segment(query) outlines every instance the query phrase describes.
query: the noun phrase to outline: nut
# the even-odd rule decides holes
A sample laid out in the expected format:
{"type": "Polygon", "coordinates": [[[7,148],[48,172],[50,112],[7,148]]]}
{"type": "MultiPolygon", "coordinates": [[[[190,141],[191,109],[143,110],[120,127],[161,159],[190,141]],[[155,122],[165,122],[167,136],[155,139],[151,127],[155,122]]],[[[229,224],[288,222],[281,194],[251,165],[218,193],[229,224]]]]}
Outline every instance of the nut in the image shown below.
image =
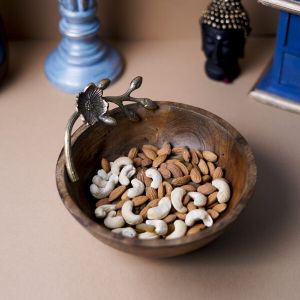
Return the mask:
{"type": "Polygon", "coordinates": [[[184,197],[182,202],[185,207],[190,201],[190,197],[187,193],[184,197]]]}
{"type": "Polygon", "coordinates": [[[209,206],[217,201],[217,192],[218,194],[217,190],[216,192],[211,193],[208,197],[207,205],[209,206]]]}
{"type": "Polygon", "coordinates": [[[131,225],[135,225],[141,223],[142,223],[143,219],[140,215],[135,214],[132,212],[133,206],[133,202],[129,200],[128,200],[123,204],[122,209],[122,215],[127,224],[131,225]]]}
{"type": "Polygon", "coordinates": [[[169,198],[167,197],[165,197],[158,201],[158,206],[151,208],[147,211],[147,215],[148,219],[154,220],[158,220],[162,219],[168,215],[171,209],[171,202],[169,198]]]}
{"type": "Polygon", "coordinates": [[[189,171],[187,167],[180,161],[175,159],[174,161],[173,159],[173,163],[179,167],[184,175],[189,175],[189,171]]]}
{"type": "Polygon", "coordinates": [[[124,156],[116,159],[113,163],[111,169],[112,174],[117,175],[119,175],[120,172],[120,168],[125,165],[133,164],[133,161],[128,157],[124,156]]]}
{"type": "Polygon", "coordinates": [[[182,156],[185,162],[189,162],[191,156],[189,150],[187,148],[184,148],[183,152],[182,150],[182,156]]]}
{"type": "Polygon", "coordinates": [[[187,212],[187,208],[183,206],[182,202],[183,198],[183,197],[186,193],[187,192],[183,189],[179,187],[178,187],[174,189],[171,194],[171,202],[173,206],[176,210],[176,211],[181,213],[185,213],[187,212]]]}
{"type": "Polygon", "coordinates": [[[167,223],[162,220],[147,220],[146,223],[147,225],[151,225],[155,227],[155,233],[158,235],[163,235],[167,234],[168,228],[167,223]]]}
{"type": "Polygon", "coordinates": [[[224,176],[223,171],[221,167],[217,167],[214,172],[212,176],[214,178],[212,179],[222,178],[224,176]]]}
{"type": "Polygon", "coordinates": [[[207,211],[212,218],[213,219],[217,219],[219,216],[219,214],[216,210],[212,209],[208,209],[207,211]]]}
{"type": "Polygon", "coordinates": [[[113,233],[120,234],[124,237],[127,237],[132,238],[136,236],[136,231],[131,227],[126,227],[124,228],[116,228],[112,230],[113,233]]]}
{"type": "Polygon", "coordinates": [[[152,232],[156,229],[155,228],[153,225],[148,225],[144,223],[143,223],[136,225],[136,230],[139,232],[146,232],[144,231],[152,232]]]}
{"type": "Polygon", "coordinates": [[[189,184],[181,186],[181,188],[185,189],[187,192],[192,192],[196,191],[196,189],[193,185],[189,184]]]}
{"type": "Polygon", "coordinates": [[[167,168],[171,173],[174,178],[182,177],[183,175],[180,168],[174,164],[172,163],[167,163],[167,168]]]}
{"type": "Polygon", "coordinates": [[[150,166],[152,164],[152,160],[150,158],[146,157],[147,158],[142,159],[141,164],[143,167],[150,166]]]}
{"type": "Polygon", "coordinates": [[[153,161],[157,156],[156,151],[150,150],[152,149],[146,148],[144,147],[142,150],[143,152],[146,156],[147,157],[153,161]]]}
{"type": "Polygon", "coordinates": [[[96,202],[96,207],[106,204],[109,204],[109,202],[108,198],[104,198],[100,199],[100,200],[96,202]]]}
{"type": "Polygon", "coordinates": [[[200,183],[202,179],[200,171],[199,172],[198,168],[194,167],[191,171],[190,173],[191,179],[194,183],[200,183]]]}
{"type": "Polygon", "coordinates": [[[142,195],[143,196],[138,196],[132,199],[132,201],[134,206],[139,206],[147,202],[150,199],[146,196],[142,195]]]}
{"type": "Polygon", "coordinates": [[[215,170],[215,166],[212,162],[208,161],[207,164],[209,171],[210,176],[213,176],[215,170]]]}
{"type": "Polygon", "coordinates": [[[190,175],[184,175],[184,176],[176,178],[173,179],[171,183],[174,186],[181,186],[187,184],[190,180],[190,178],[191,180],[190,175]]]}
{"type": "Polygon", "coordinates": [[[157,190],[151,187],[146,187],[146,195],[149,199],[153,200],[158,198],[158,195],[157,190]]]}
{"type": "Polygon", "coordinates": [[[132,181],[131,179],[132,188],[128,189],[127,194],[127,195],[129,198],[133,198],[142,194],[143,194],[144,190],[144,184],[140,181],[137,179],[133,179],[132,181]]]}
{"type": "Polygon", "coordinates": [[[170,214],[163,219],[167,224],[172,222],[176,219],[176,215],[174,214],[170,214]]]}
{"type": "Polygon", "coordinates": [[[137,157],[138,151],[137,147],[134,147],[130,149],[127,156],[131,159],[133,160],[133,159],[137,157]]]}
{"type": "Polygon", "coordinates": [[[152,165],[153,167],[157,168],[166,160],[167,156],[166,154],[162,154],[162,155],[157,156],[153,161],[152,165]]]}
{"type": "Polygon", "coordinates": [[[195,149],[192,149],[191,152],[191,159],[192,157],[191,161],[193,165],[194,164],[198,165],[199,161],[199,158],[195,149]]]}
{"type": "Polygon", "coordinates": [[[146,148],[151,150],[155,152],[159,151],[157,150],[159,149],[155,146],[150,144],[146,144],[142,146],[142,148],[146,148]]]}
{"type": "Polygon", "coordinates": [[[215,187],[210,183],[206,183],[202,185],[200,185],[197,189],[197,191],[205,195],[208,195],[214,192],[215,190],[216,192],[216,187],[215,187]]]}
{"type": "Polygon", "coordinates": [[[210,227],[213,225],[213,220],[211,217],[205,210],[201,209],[196,209],[191,211],[186,215],[186,217],[185,222],[187,226],[191,226],[194,225],[195,222],[199,220],[202,220],[205,226],[210,227]]]}
{"type": "Polygon", "coordinates": [[[115,209],[117,210],[120,210],[125,202],[129,199],[127,198],[123,198],[125,199],[121,199],[118,203],[117,201],[115,209]]]}
{"type": "Polygon", "coordinates": [[[199,206],[202,207],[206,205],[207,201],[207,197],[201,193],[199,192],[189,192],[188,195],[194,200],[194,204],[195,206],[199,206]]]}
{"type": "Polygon", "coordinates": [[[113,229],[123,227],[125,224],[125,222],[122,216],[117,216],[117,215],[116,211],[110,211],[107,215],[105,219],[104,220],[104,225],[108,228],[113,229]]]}
{"type": "Polygon", "coordinates": [[[126,186],[130,184],[130,179],[136,172],[136,171],[135,167],[131,164],[129,165],[125,165],[122,169],[119,174],[119,183],[122,185],[126,186]]]}
{"type": "Polygon", "coordinates": [[[209,171],[208,167],[206,163],[203,159],[200,159],[198,166],[200,170],[203,175],[208,175],[209,171]]]}
{"type": "Polygon", "coordinates": [[[162,177],[160,173],[157,169],[153,168],[152,168],[145,170],[145,175],[150,178],[152,179],[152,181],[150,187],[156,189],[158,189],[159,186],[162,182],[162,177]]]}
{"type": "Polygon", "coordinates": [[[107,183],[104,187],[98,187],[97,185],[93,184],[90,186],[90,191],[93,196],[97,199],[101,199],[106,197],[111,193],[118,181],[118,176],[113,174],[112,174],[109,179],[107,183]]]}
{"type": "Polygon", "coordinates": [[[164,179],[168,179],[171,178],[171,174],[170,170],[165,167],[161,167],[158,169],[164,179]]]}
{"type": "Polygon", "coordinates": [[[166,156],[171,154],[171,145],[168,143],[164,143],[162,147],[162,148],[157,151],[157,155],[166,155],[166,156]]]}
{"type": "Polygon", "coordinates": [[[220,203],[218,204],[213,207],[213,210],[217,211],[219,213],[223,212],[225,209],[226,211],[227,205],[226,203],[220,203]]]}
{"type": "Polygon", "coordinates": [[[212,162],[213,162],[217,161],[218,157],[217,156],[214,152],[208,151],[203,151],[202,154],[205,160],[212,162]]]}
{"type": "Polygon", "coordinates": [[[147,232],[140,233],[138,236],[139,239],[143,239],[147,240],[152,239],[158,239],[159,237],[159,235],[155,234],[157,233],[151,232],[145,231],[147,232]]]}
{"type": "Polygon", "coordinates": [[[137,167],[142,165],[142,159],[139,157],[135,157],[133,160],[133,164],[137,167]]]}
{"type": "Polygon", "coordinates": [[[161,200],[159,199],[156,199],[152,200],[141,210],[139,214],[141,215],[144,220],[147,216],[147,213],[150,208],[155,207],[157,206],[159,201],[161,200]]]}
{"type": "Polygon", "coordinates": [[[175,216],[179,219],[184,221],[186,217],[186,213],[175,212],[175,216]]]}
{"type": "Polygon", "coordinates": [[[109,198],[109,202],[111,202],[115,200],[121,196],[125,191],[128,188],[125,186],[119,186],[116,188],[110,193],[109,198]]]}
{"type": "Polygon", "coordinates": [[[199,232],[204,229],[205,229],[205,225],[203,224],[197,224],[195,225],[194,225],[188,230],[186,234],[187,236],[195,234],[199,232]]]}
{"type": "Polygon", "coordinates": [[[170,196],[173,189],[172,185],[168,182],[166,181],[165,181],[162,183],[165,189],[165,192],[166,196],[170,196]]]}
{"type": "Polygon", "coordinates": [[[163,198],[165,195],[165,188],[162,182],[159,187],[157,192],[158,196],[158,198],[163,198]]]}
{"type": "Polygon", "coordinates": [[[101,168],[107,173],[109,173],[111,168],[110,169],[110,164],[108,160],[106,158],[102,158],[101,161],[101,168]]]}
{"type": "Polygon", "coordinates": [[[102,218],[106,217],[106,216],[109,212],[114,210],[115,209],[115,205],[111,204],[106,204],[104,205],[98,206],[95,211],[95,214],[97,218],[102,218]]]}
{"type": "Polygon", "coordinates": [[[190,211],[194,210],[198,208],[193,202],[189,202],[187,205],[188,212],[189,211],[190,211]]]}
{"type": "Polygon", "coordinates": [[[167,240],[179,238],[184,236],[186,232],[187,228],[187,227],[184,221],[180,220],[176,220],[174,223],[175,228],[173,232],[165,238],[167,239],[167,240]]]}
{"type": "Polygon", "coordinates": [[[217,178],[212,181],[212,185],[216,188],[218,189],[218,191],[217,198],[219,203],[224,203],[228,201],[229,201],[231,194],[229,185],[225,179],[221,178],[217,178]]]}
{"type": "Polygon", "coordinates": [[[209,175],[204,175],[202,178],[202,180],[203,184],[208,182],[211,181],[211,176],[209,175]]]}

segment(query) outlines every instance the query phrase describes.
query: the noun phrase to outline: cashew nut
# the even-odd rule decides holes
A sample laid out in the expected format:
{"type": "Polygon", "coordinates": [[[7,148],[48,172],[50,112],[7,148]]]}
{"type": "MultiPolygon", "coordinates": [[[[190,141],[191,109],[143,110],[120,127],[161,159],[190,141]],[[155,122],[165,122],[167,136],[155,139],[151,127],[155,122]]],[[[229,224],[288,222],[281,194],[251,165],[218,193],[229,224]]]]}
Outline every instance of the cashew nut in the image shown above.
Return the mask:
{"type": "Polygon", "coordinates": [[[150,186],[155,189],[159,189],[158,188],[162,182],[162,177],[160,173],[157,169],[153,168],[150,168],[146,170],[145,175],[148,177],[152,179],[151,185],[150,186]]]}
{"type": "Polygon", "coordinates": [[[173,206],[176,210],[177,211],[181,213],[185,213],[187,212],[187,208],[183,206],[182,201],[183,197],[186,193],[186,189],[185,191],[183,188],[177,187],[179,188],[175,188],[171,193],[171,201],[173,206]]]}
{"type": "Polygon", "coordinates": [[[147,232],[140,233],[138,236],[139,239],[147,239],[145,240],[154,239],[158,239],[159,237],[159,235],[155,234],[157,233],[151,232],[145,231],[147,232]]]}
{"type": "Polygon", "coordinates": [[[202,207],[206,205],[207,201],[207,197],[203,194],[199,192],[189,192],[188,194],[194,201],[194,205],[202,207]]]}
{"type": "Polygon", "coordinates": [[[125,219],[126,223],[130,224],[131,225],[135,225],[143,222],[143,219],[141,215],[137,215],[132,212],[133,206],[133,202],[129,200],[128,199],[123,205],[121,210],[123,218],[125,219]]]}
{"type": "Polygon", "coordinates": [[[125,222],[122,216],[117,216],[116,213],[117,215],[116,211],[110,211],[104,220],[104,225],[108,228],[113,229],[123,227],[125,224],[125,222]]]}
{"type": "Polygon", "coordinates": [[[102,218],[106,217],[107,213],[113,210],[114,210],[116,205],[112,204],[105,204],[103,205],[102,205],[96,208],[95,213],[96,217],[101,218],[102,218]]]}
{"type": "Polygon", "coordinates": [[[112,174],[119,175],[121,166],[132,164],[133,164],[132,160],[128,157],[123,156],[125,157],[120,157],[115,160],[112,165],[111,170],[112,174]]]}
{"type": "Polygon", "coordinates": [[[217,178],[212,181],[212,185],[218,189],[217,198],[218,202],[220,203],[224,203],[229,201],[231,194],[229,185],[225,179],[223,178],[217,178]]]}
{"type": "Polygon", "coordinates": [[[130,181],[129,179],[135,174],[136,170],[134,166],[130,164],[131,165],[125,165],[122,169],[119,175],[119,180],[120,184],[125,186],[129,185],[130,181]]]}
{"type": "Polygon", "coordinates": [[[111,174],[107,173],[102,169],[100,169],[99,171],[98,169],[97,175],[104,180],[108,181],[109,178],[111,174]]]}
{"type": "Polygon", "coordinates": [[[173,232],[165,238],[167,239],[167,240],[179,238],[184,236],[186,232],[187,228],[187,226],[184,221],[180,220],[176,220],[174,223],[175,228],[173,232]]]}
{"type": "Polygon", "coordinates": [[[112,230],[112,232],[117,233],[115,234],[120,234],[124,237],[128,237],[131,238],[135,237],[137,233],[136,232],[132,227],[127,227],[123,228],[117,228],[112,230]]]}
{"type": "Polygon", "coordinates": [[[155,233],[158,235],[165,235],[168,231],[168,227],[166,222],[162,220],[146,220],[146,224],[149,225],[151,225],[155,227],[155,233]]]}
{"type": "Polygon", "coordinates": [[[205,226],[210,227],[213,225],[213,220],[209,214],[204,210],[200,208],[201,209],[196,209],[192,210],[186,215],[185,222],[187,226],[193,226],[196,221],[201,220],[202,220],[205,226]]]}
{"type": "Polygon", "coordinates": [[[128,188],[127,195],[129,198],[133,198],[140,195],[144,192],[144,187],[145,189],[143,182],[142,182],[136,178],[132,180],[131,183],[133,187],[129,189],[128,188]]]}
{"type": "Polygon", "coordinates": [[[157,220],[158,220],[162,219],[168,215],[171,209],[171,202],[169,198],[170,197],[164,197],[158,202],[158,206],[148,209],[147,214],[148,219],[157,220]]]}
{"type": "Polygon", "coordinates": [[[99,187],[104,187],[107,183],[108,181],[104,179],[100,176],[99,175],[95,175],[94,177],[93,175],[92,182],[99,187]]]}
{"type": "Polygon", "coordinates": [[[100,199],[108,196],[114,188],[118,181],[118,176],[112,174],[109,179],[107,183],[104,187],[98,187],[97,185],[93,183],[90,187],[90,191],[93,196],[97,199],[100,199]]]}

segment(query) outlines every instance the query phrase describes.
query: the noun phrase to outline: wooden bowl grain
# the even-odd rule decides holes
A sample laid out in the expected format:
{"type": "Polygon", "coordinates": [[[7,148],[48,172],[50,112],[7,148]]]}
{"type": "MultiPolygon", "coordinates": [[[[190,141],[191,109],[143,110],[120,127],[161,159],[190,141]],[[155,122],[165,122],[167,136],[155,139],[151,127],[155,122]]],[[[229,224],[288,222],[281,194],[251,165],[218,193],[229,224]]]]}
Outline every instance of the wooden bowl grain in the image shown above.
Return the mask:
{"type": "Polygon", "coordinates": [[[193,251],[207,244],[217,238],[224,230],[230,224],[236,219],[246,205],[253,193],[256,181],[256,166],[253,154],[247,142],[236,129],[219,117],[202,109],[183,104],[170,102],[157,102],[160,108],[155,111],[149,111],[136,104],[129,105],[129,107],[141,116],[141,121],[136,123],[128,120],[119,109],[113,109],[109,114],[117,119],[118,125],[114,127],[108,126],[100,122],[91,127],[81,126],[72,136],[72,150],[75,164],[80,180],[76,183],[72,183],[68,178],[65,166],[65,157],[62,149],[57,162],[56,171],[57,188],[64,204],[77,221],[99,240],[117,249],[134,254],[151,257],[170,257],[193,251]],[[212,227],[206,229],[194,235],[172,240],[142,240],[126,238],[113,234],[101,224],[101,221],[94,216],[95,200],[90,194],[89,187],[92,177],[100,167],[100,158],[105,157],[112,161],[116,158],[127,153],[131,147],[146,144],[161,146],[165,142],[169,142],[174,146],[185,145],[189,147],[214,151],[219,155],[219,165],[226,169],[226,178],[231,182],[232,196],[227,209],[215,223],[212,227]]]}

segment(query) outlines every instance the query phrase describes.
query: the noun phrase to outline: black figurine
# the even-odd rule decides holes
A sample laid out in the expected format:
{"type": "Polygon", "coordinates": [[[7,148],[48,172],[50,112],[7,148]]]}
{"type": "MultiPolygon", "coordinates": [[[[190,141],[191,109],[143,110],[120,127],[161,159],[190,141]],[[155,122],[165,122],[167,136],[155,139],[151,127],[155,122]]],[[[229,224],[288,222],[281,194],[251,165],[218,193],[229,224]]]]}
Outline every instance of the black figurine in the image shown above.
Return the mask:
{"type": "Polygon", "coordinates": [[[212,79],[228,83],[233,81],[240,73],[240,69],[238,59],[244,57],[244,48],[247,36],[249,35],[251,30],[248,16],[240,1],[234,0],[213,0],[204,13],[200,20],[200,24],[202,31],[202,47],[207,59],[205,66],[206,75],[212,79]]]}

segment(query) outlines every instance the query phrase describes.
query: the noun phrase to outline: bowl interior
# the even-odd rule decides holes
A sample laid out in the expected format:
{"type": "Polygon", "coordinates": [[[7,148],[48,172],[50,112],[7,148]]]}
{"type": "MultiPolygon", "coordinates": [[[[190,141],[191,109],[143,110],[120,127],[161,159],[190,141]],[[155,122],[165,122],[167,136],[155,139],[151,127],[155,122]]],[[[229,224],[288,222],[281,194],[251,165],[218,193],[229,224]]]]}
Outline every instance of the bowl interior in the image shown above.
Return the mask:
{"type": "MultiPolygon", "coordinates": [[[[229,124],[215,115],[201,109],[177,103],[167,102],[159,102],[159,109],[155,111],[149,111],[135,104],[128,106],[140,115],[142,121],[132,122],[127,119],[119,109],[112,110],[111,115],[117,119],[118,125],[113,127],[100,123],[86,129],[82,127],[76,132],[73,138],[74,142],[72,149],[75,164],[80,180],[75,184],[70,182],[63,165],[59,166],[60,162],[64,165],[64,156],[62,152],[58,162],[57,176],[58,188],[65,204],[71,212],[92,234],[114,246],[120,242],[126,245],[133,243],[128,239],[121,238],[111,234],[109,230],[100,225],[102,221],[96,218],[94,214],[96,200],[90,195],[89,188],[92,178],[100,167],[100,160],[102,156],[112,161],[120,156],[127,155],[129,149],[134,146],[141,146],[146,143],[160,146],[165,142],[169,142],[174,146],[184,145],[190,148],[195,148],[203,150],[211,150],[219,155],[219,165],[225,169],[225,176],[231,184],[232,194],[228,209],[221,216],[213,226],[194,236],[186,237],[172,241],[159,240],[151,241],[147,245],[163,246],[167,242],[173,245],[192,242],[196,239],[217,235],[225,226],[233,221],[240,212],[253,192],[256,175],[256,170],[253,155],[245,139],[229,124]]],[[[142,241],[135,241],[139,247],[144,245],[142,241]]]]}

